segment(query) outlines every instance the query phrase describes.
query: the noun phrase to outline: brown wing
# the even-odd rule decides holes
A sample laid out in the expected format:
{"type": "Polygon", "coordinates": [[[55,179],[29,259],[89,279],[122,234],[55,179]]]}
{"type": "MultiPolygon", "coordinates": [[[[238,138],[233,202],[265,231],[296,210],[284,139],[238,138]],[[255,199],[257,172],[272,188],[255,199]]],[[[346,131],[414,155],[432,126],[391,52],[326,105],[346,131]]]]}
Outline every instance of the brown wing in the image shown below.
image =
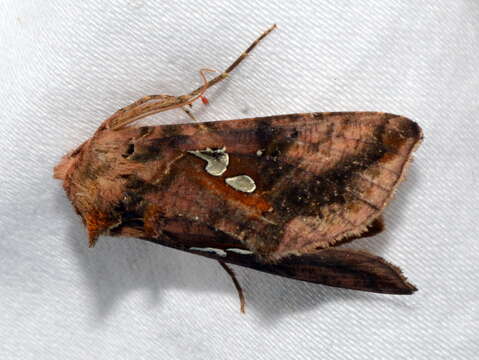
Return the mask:
{"type": "Polygon", "coordinates": [[[256,270],[294,279],[342,288],[390,294],[412,294],[416,289],[402,274],[400,269],[381,258],[363,251],[333,248],[320,250],[314,253],[300,256],[289,256],[273,264],[260,261],[254,253],[248,252],[243,243],[224,234],[219,234],[206,227],[202,228],[184,221],[172,220],[165,224],[164,237],[153,239],[147,239],[150,241],[229,263],[251,268],[256,270]]]}
{"type": "MultiPolygon", "coordinates": [[[[235,238],[214,230],[205,225],[183,219],[165,219],[163,223],[163,232],[161,237],[146,239],[153,242],[225,262],[250,268],[260,271],[289,278],[331,286],[372,292],[392,294],[412,294],[416,289],[402,274],[400,269],[381,258],[363,251],[333,248],[320,250],[314,253],[300,256],[290,256],[272,264],[261,262],[254,253],[248,251],[244,244],[235,238]]],[[[375,225],[364,235],[382,230],[381,222],[375,220],[375,225]]]]}
{"type": "Polygon", "coordinates": [[[110,159],[119,175],[123,172],[126,185],[138,197],[141,188],[141,208],[135,207],[136,217],[143,219],[146,234],[131,234],[144,237],[162,236],[161,219],[182,218],[203,225],[239,240],[264,259],[274,261],[291,254],[299,255],[330,246],[338,241],[364,232],[369,224],[380,215],[403,176],[412,152],[423,136],[417,124],[406,118],[390,114],[369,112],[347,113],[310,113],[216,122],[126,129],[99,135],[95,142],[96,153],[109,152],[112,143],[124,148],[122,159],[110,159]],[[225,172],[219,176],[210,175],[205,169],[206,161],[188,151],[202,151],[208,148],[223,149],[229,156],[229,163],[225,172]],[[256,188],[250,193],[237,190],[226,183],[225,179],[245,175],[253,180],[256,188]]]}

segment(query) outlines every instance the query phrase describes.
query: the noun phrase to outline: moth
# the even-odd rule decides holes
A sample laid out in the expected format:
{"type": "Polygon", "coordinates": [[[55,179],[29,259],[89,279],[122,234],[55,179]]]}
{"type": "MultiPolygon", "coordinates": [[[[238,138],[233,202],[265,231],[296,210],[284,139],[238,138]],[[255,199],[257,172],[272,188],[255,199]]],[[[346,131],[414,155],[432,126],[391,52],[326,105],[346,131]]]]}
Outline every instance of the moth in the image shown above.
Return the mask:
{"type": "Polygon", "coordinates": [[[63,180],[64,190],[86,226],[89,246],[93,247],[100,235],[136,237],[166,246],[218,260],[232,278],[240,296],[242,312],[244,308],[244,297],[240,286],[232,271],[226,264],[234,264],[285,277],[337,287],[389,294],[411,294],[417,289],[406,280],[399,268],[368,252],[338,247],[340,244],[379,233],[383,228],[382,213],[404,176],[412,154],[422,140],[422,131],[416,123],[402,116],[378,112],[302,113],[235,120],[154,126],[133,126],[138,119],[164,111],[181,108],[193,118],[190,105],[199,99],[206,103],[205,91],[229,76],[230,72],[274,29],[274,25],[260,36],[229,68],[211,80],[207,80],[205,73],[213,70],[203,69],[199,72],[204,85],[183,96],[161,95],[146,96],[118,111],[102,123],[93,136],[63,158],[54,170],[54,177],[63,180]]]}

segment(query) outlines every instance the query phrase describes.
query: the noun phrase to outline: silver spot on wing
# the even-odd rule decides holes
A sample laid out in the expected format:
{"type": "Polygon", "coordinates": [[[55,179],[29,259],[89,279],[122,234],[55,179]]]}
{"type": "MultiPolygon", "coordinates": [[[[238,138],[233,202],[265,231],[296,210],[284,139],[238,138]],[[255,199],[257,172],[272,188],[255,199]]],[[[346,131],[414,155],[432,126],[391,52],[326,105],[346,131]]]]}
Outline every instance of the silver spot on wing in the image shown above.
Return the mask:
{"type": "Polygon", "coordinates": [[[210,175],[217,176],[221,176],[227,169],[229,162],[229,155],[225,152],[225,148],[219,149],[214,149],[206,148],[205,150],[201,150],[187,151],[190,153],[208,162],[205,169],[210,175]]]}
{"type": "Polygon", "coordinates": [[[205,252],[214,253],[219,256],[222,257],[226,257],[227,255],[225,251],[217,248],[207,247],[202,248],[200,247],[190,247],[189,250],[196,251],[201,251],[205,252]]]}
{"type": "Polygon", "coordinates": [[[230,177],[225,179],[225,182],[236,190],[248,193],[252,193],[256,189],[256,185],[253,179],[247,175],[239,175],[241,176],[230,177]]]}
{"type": "Polygon", "coordinates": [[[232,252],[243,255],[252,255],[253,253],[252,251],[238,248],[227,248],[226,251],[232,252]]]}

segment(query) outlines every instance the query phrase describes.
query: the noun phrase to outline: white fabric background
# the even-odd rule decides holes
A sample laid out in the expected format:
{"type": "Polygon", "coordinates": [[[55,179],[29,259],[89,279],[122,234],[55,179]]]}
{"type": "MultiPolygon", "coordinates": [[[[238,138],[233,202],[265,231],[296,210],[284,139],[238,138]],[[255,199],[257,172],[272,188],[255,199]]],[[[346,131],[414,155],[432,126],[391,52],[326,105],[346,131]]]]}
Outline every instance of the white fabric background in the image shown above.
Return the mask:
{"type": "MultiPolygon", "coordinates": [[[[0,234],[0,359],[141,359],[475,359],[479,350],[479,245],[478,237],[479,169],[479,6],[476,0],[384,1],[189,1],[177,2],[138,0],[109,2],[95,1],[29,1],[3,0],[0,5],[0,234]],[[302,283],[235,267],[247,294],[247,315],[239,315],[237,294],[225,272],[213,261],[132,239],[101,238],[94,250],[87,249],[86,233],[51,171],[62,155],[90,136],[100,122],[120,107],[144,95],[156,93],[182,94],[200,85],[197,70],[205,66],[223,70],[267,27],[275,22],[280,26],[229,79],[208,92],[210,106],[195,105],[195,116],[204,121],[300,112],[372,110],[398,113],[416,120],[424,129],[425,141],[418,151],[408,177],[386,212],[388,231],[372,239],[358,240],[354,246],[377,253],[400,266],[420,291],[411,297],[383,296],[302,283]]],[[[179,110],[158,117],[155,123],[189,121],[179,110]]]]}

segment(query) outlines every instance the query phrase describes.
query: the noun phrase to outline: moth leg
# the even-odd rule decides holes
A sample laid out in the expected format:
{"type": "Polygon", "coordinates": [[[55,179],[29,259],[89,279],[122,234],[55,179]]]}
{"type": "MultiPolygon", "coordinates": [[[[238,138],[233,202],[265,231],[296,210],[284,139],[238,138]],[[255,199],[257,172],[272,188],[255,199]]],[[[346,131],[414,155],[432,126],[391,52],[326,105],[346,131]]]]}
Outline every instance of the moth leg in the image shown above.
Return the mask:
{"type": "MultiPolygon", "coordinates": [[[[263,39],[277,27],[275,23],[273,25],[259,36],[238,58],[222,73],[211,80],[207,82],[200,70],[200,74],[206,83],[204,86],[198,88],[188,94],[180,96],[176,99],[183,103],[182,105],[190,104],[199,98],[201,98],[204,104],[208,103],[207,99],[203,97],[204,92],[209,88],[227,78],[230,74],[250,53],[263,39]],[[194,98],[194,100],[190,101],[191,98],[194,98]]],[[[196,121],[193,115],[186,111],[191,118],[196,121]]],[[[215,71],[210,69],[201,69],[204,71],[215,71]]]]}
{"type": "Polygon", "coordinates": [[[189,107],[182,107],[182,109],[192,120],[196,122],[197,120],[195,116],[193,114],[188,108],[189,107]]]}
{"type": "Polygon", "coordinates": [[[233,270],[222,261],[218,260],[219,263],[228,274],[231,278],[238,293],[239,298],[240,302],[240,309],[241,313],[245,314],[245,300],[243,291],[240,284],[239,283],[233,270]]]}
{"type": "MultiPolygon", "coordinates": [[[[240,56],[222,73],[213,79],[208,82],[208,88],[220,82],[229,76],[230,73],[236,68],[263,39],[277,27],[275,23],[268,29],[259,36],[240,56]]],[[[183,96],[191,96],[197,94],[201,91],[201,87],[188,94],[183,96]]]]}
{"type": "Polygon", "coordinates": [[[149,105],[151,98],[147,97],[139,100],[123,109],[118,111],[105,121],[98,130],[109,129],[115,130],[123,127],[133,122],[145,117],[161,112],[170,110],[188,105],[201,98],[207,89],[225,79],[249,54],[257,45],[260,41],[276,28],[276,25],[273,25],[256,39],[224,72],[209,81],[205,77],[204,73],[213,71],[209,69],[200,69],[200,75],[203,81],[203,85],[188,94],[180,96],[160,95],[154,100],[160,100],[149,105]]]}

